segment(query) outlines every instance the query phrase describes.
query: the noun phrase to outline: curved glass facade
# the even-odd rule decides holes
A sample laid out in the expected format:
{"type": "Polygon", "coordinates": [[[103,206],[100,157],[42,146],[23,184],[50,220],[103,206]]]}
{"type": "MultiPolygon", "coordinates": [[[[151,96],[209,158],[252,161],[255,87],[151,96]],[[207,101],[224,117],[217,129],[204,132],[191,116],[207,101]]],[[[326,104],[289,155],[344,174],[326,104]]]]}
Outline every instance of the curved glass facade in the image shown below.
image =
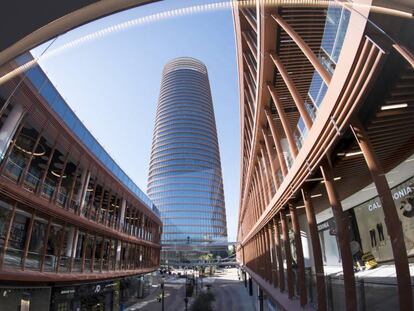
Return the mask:
{"type": "Polygon", "coordinates": [[[163,222],[163,234],[162,238],[164,259],[170,258],[171,262],[178,257],[184,256],[180,249],[185,248],[185,259],[193,259],[202,252],[206,252],[210,246],[223,242],[227,242],[227,233],[223,187],[219,150],[214,113],[207,70],[204,64],[194,58],[180,58],[170,61],[164,68],[159,99],[156,116],[149,173],[148,188],[148,195],[160,211],[163,222]]]}

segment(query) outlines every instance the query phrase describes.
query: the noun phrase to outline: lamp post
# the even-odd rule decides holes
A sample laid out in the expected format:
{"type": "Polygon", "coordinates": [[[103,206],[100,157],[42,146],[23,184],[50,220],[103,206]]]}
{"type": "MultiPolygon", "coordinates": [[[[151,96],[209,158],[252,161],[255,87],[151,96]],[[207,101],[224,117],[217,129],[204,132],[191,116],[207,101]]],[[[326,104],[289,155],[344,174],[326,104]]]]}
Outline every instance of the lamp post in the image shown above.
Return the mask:
{"type": "Polygon", "coordinates": [[[164,279],[161,279],[161,299],[162,307],[162,311],[164,311],[164,279]]]}
{"type": "Polygon", "coordinates": [[[197,276],[198,268],[196,267],[194,267],[193,271],[194,277],[194,281],[195,285],[196,297],[198,294],[198,289],[197,276]]]}
{"type": "Polygon", "coordinates": [[[185,306],[185,311],[189,310],[187,309],[188,303],[188,297],[186,297],[184,298],[185,306]]]}

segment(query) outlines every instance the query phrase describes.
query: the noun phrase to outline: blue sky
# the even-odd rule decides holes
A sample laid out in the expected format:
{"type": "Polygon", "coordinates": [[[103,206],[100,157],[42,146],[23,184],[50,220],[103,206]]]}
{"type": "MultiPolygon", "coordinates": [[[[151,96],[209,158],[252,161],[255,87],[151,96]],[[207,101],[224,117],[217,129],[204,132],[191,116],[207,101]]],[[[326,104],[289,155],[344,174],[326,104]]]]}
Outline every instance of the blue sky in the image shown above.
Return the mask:
{"type": "MultiPolygon", "coordinates": [[[[229,241],[236,241],[236,236],[239,196],[240,149],[239,106],[236,55],[233,22],[231,9],[212,12],[207,12],[173,18],[131,28],[79,46],[41,61],[41,65],[68,103],[92,133],[125,171],[142,190],[146,191],[148,170],[155,113],[163,67],[170,59],[181,56],[195,57],[205,63],[208,69],[216,118],[224,181],[229,241]]],[[[116,14],[83,26],[59,37],[49,49],[56,48],[69,41],[112,24],[167,10],[204,3],[208,1],[184,1],[163,1],[116,14]]]]}

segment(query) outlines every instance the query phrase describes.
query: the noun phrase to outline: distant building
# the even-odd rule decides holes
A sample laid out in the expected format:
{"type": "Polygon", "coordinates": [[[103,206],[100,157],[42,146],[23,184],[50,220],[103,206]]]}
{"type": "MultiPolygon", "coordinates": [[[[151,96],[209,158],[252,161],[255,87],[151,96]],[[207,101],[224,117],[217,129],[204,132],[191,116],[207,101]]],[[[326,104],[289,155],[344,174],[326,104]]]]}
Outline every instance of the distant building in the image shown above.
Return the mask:
{"type": "Polygon", "coordinates": [[[227,240],[226,218],[221,167],[214,112],[209,82],[206,66],[198,60],[186,57],[171,60],[164,68],[159,99],[156,116],[148,181],[148,195],[159,208],[164,227],[162,237],[162,258],[170,263],[196,260],[202,255],[211,251],[222,255],[228,247],[224,244],[227,240]]]}

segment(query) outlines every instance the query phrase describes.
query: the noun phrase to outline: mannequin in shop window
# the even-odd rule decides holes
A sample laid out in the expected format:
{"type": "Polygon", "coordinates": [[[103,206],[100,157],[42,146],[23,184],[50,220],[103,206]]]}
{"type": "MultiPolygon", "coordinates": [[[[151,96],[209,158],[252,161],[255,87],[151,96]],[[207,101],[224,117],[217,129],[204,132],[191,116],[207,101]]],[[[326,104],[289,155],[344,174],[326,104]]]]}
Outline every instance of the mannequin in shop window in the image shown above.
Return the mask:
{"type": "Polygon", "coordinates": [[[362,255],[361,248],[360,244],[355,240],[352,240],[350,244],[351,252],[353,257],[355,269],[356,271],[360,271],[360,269],[365,270],[365,265],[362,259],[362,255]]]}
{"type": "Polygon", "coordinates": [[[413,198],[408,198],[407,200],[403,200],[401,201],[401,205],[400,209],[403,210],[403,214],[404,216],[409,218],[414,217],[413,198]]]}

